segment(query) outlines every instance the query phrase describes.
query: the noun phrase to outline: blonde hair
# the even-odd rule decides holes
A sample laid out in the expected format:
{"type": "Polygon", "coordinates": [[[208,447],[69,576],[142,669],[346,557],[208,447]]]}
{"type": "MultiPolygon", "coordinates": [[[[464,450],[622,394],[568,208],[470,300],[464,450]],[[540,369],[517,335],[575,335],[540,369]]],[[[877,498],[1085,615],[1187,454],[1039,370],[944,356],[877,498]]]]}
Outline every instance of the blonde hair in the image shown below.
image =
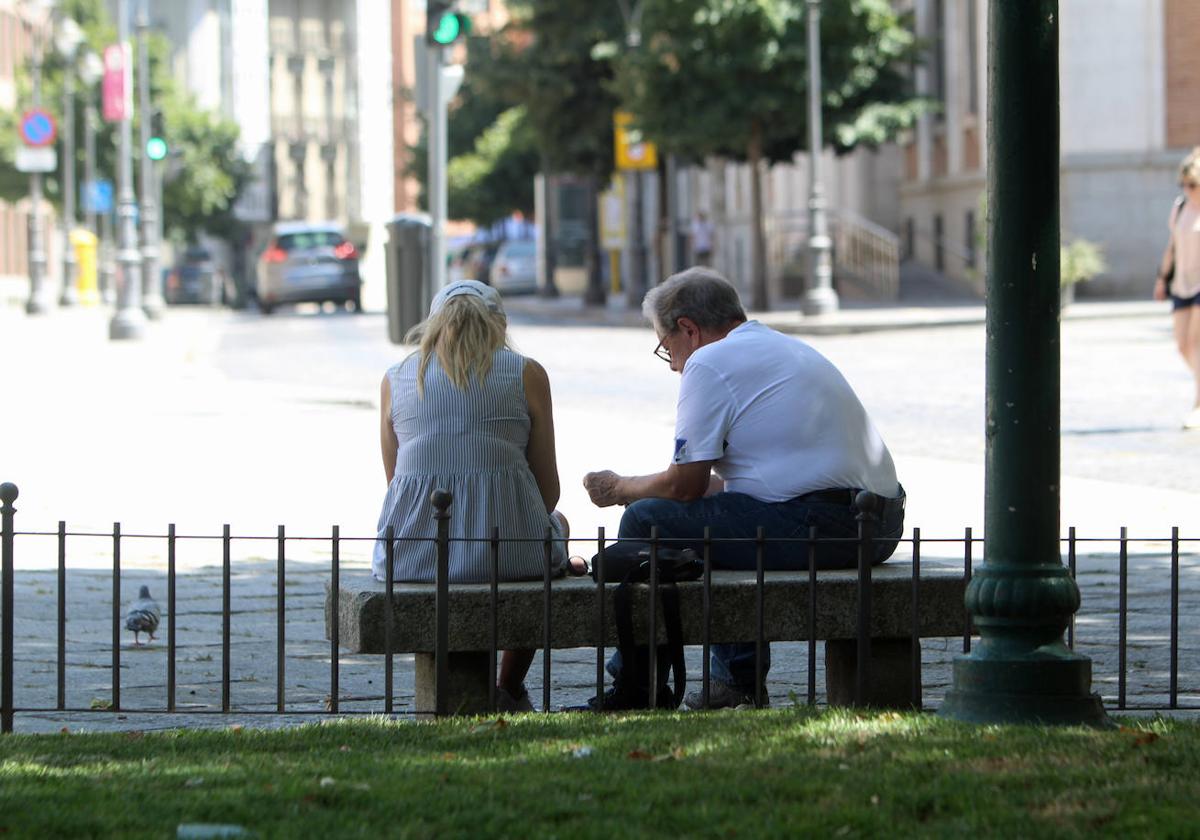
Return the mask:
{"type": "Polygon", "coordinates": [[[447,300],[440,308],[410,330],[405,337],[405,343],[419,343],[420,360],[417,376],[418,397],[424,397],[424,378],[430,359],[435,353],[441,367],[453,384],[464,391],[473,375],[481,383],[491,370],[493,353],[503,347],[508,347],[506,315],[502,312],[491,309],[482,298],[472,295],[458,295],[447,300]]]}
{"type": "Polygon", "coordinates": [[[1191,151],[1184,159],[1181,164],[1179,178],[1181,186],[1188,182],[1196,183],[1200,183],[1200,146],[1196,146],[1191,151]]]}

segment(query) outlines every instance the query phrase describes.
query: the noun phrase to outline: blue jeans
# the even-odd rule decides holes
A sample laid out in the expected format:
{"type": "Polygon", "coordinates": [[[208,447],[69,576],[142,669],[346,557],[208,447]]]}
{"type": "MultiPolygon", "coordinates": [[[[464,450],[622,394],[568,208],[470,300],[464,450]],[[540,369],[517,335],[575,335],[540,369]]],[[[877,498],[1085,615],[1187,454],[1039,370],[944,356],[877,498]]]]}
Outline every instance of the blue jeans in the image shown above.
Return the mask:
{"type": "MultiPolygon", "coordinates": [[[[702,549],[705,526],[709,528],[712,539],[744,539],[748,541],[711,545],[711,561],[714,569],[755,571],[757,527],[763,526],[766,539],[781,539],[764,545],[764,569],[801,571],[808,569],[808,552],[803,542],[816,525],[819,538],[857,538],[858,526],[848,493],[846,503],[806,500],[802,497],[784,502],[763,502],[744,494],[724,492],[689,502],[647,498],[630,504],[622,517],[618,537],[624,540],[649,540],[652,526],[658,527],[658,537],[672,547],[702,549]]],[[[756,667],[754,642],[712,645],[710,669],[712,677],[753,695],[756,667]]],[[[877,527],[876,536],[886,538],[877,542],[873,564],[881,563],[892,555],[903,532],[904,512],[902,504],[890,504],[877,527]]],[[[841,542],[817,542],[816,561],[817,569],[840,569],[857,567],[858,542],[852,539],[841,542]]],[[[644,542],[621,542],[606,549],[606,556],[644,549],[644,542]]],[[[763,677],[770,668],[769,646],[764,645],[763,677]]],[[[620,659],[615,655],[607,667],[614,675],[620,668],[620,659]]]]}

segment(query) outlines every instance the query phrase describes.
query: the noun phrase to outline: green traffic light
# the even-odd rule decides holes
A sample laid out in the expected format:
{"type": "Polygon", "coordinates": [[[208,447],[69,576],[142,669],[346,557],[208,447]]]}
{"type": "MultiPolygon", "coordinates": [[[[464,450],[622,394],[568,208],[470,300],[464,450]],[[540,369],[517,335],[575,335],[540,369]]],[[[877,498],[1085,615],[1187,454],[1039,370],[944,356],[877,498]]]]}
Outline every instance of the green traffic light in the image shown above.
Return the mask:
{"type": "Polygon", "coordinates": [[[432,35],[433,41],[440,45],[449,45],[459,38],[465,32],[467,25],[465,16],[451,12],[446,12],[441,17],[432,35]]]}
{"type": "Polygon", "coordinates": [[[160,137],[152,137],[147,141],[146,148],[146,153],[148,158],[154,161],[159,161],[165,158],[168,153],[168,145],[164,139],[160,137]]]}

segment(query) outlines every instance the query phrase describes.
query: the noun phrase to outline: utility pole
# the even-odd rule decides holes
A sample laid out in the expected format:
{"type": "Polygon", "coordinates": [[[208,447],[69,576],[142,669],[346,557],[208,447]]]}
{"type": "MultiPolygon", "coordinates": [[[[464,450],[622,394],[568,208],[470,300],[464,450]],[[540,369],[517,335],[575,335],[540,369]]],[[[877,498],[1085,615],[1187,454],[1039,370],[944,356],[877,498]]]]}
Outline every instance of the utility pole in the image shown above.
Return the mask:
{"type": "Polygon", "coordinates": [[[809,87],[810,170],[808,287],[801,302],[801,311],[807,315],[819,315],[837,311],[839,304],[838,296],[832,285],[831,240],[828,233],[825,196],[821,175],[821,154],[823,143],[822,108],[821,104],[822,90],[820,59],[820,28],[821,0],[807,0],[807,28],[809,87]]]}
{"type": "MultiPolygon", "coordinates": [[[[43,185],[41,172],[33,171],[30,175],[30,207],[28,225],[28,265],[30,284],[30,293],[26,305],[26,312],[31,315],[45,313],[49,308],[44,296],[44,284],[47,261],[42,213],[43,185]]],[[[39,108],[41,104],[42,67],[45,32],[26,18],[25,22],[31,46],[32,108],[39,108]]],[[[41,26],[45,26],[45,21],[38,21],[41,26]]]]}
{"type": "Polygon", "coordinates": [[[139,0],[137,27],[139,50],[138,85],[139,89],[140,141],[138,156],[141,162],[140,185],[140,222],[142,229],[142,262],[143,308],[150,319],[161,319],[165,309],[159,265],[158,218],[159,208],[156,201],[155,176],[155,162],[150,159],[147,149],[151,135],[151,117],[149,59],[149,0],[139,0]]]}
{"type": "Polygon", "coordinates": [[[124,103],[119,121],[117,166],[118,174],[118,200],[117,211],[119,239],[117,257],[120,276],[119,280],[118,309],[110,322],[109,338],[117,340],[142,338],[145,332],[147,320],[141,305],[141,256],[138,250],[136,217],[138,212],[133,188],[131,155],[132,137],[132,68],[130,44],[130,19],[129,0],[118,0],[118,40],[122,54],[123,93],[124,103]]]}
{"type": "MultiPolygon", "coordinates": [[[[640,168],[631,170],[633,185],[633,199],[634,207],[631,236],[631,263],[630,280],[627,290],[627,303],[630,308],[636,309],[640,308],[648,287],[647,282],[647,250],[644,227],[644,175],[640,168]]],[[[640,22],[642,7],[642,0],[635,0],[634,6],[630,8],[627,0],[618,0],[627,27],[626,44],[630,51],[639,49],[641,41],[640,22]]]]}

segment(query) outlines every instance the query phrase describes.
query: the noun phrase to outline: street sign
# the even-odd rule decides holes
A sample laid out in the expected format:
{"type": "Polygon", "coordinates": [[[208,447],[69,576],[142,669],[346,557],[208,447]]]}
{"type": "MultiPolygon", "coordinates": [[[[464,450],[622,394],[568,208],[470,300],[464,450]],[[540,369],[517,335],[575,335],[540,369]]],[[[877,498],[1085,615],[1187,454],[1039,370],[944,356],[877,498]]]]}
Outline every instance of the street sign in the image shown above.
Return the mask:
{"type": "Polygon", "coordinates": [[[126,44],[113,44],[106,47],[103,52],[104,73],[102,80],[102,109],[104,121],[119,122],[130,116],[132,111],[131,91],[126,83],[128,58],[126,44]]]}
{"type": "Polygon", "coordinates": [[[35,146],[19,146],[16,150],[14,157],[14,162],[16,170],[23,173],[46,173],[54,171],[57,167],[57,156],[56,151],[53,147],[35,146]]]}
{"type": "Polygon", "coordinates": [[[113,207],[113,185],[111,181],[105,180],[97,180],[84,183],[83,202],[85,212],[101,214],[112,212],[113,207]]]}
{"type": "Polygon", "coordinates": [[[633,115],[624,111],[615,111],[614,116],[614,139],[616,168],[623,170],[657,169],[657,150],[655,144],[643,141],[641,131],[629,127],[633,120],[633,115]]]}
{"type": "Polygon", "coordinates": [[[23,114],[20,122],[19,131],[23,142],[30,147],[48,147],[53,145],[57,136],[57,127],[53,116],[47,111],[41,108],[32,108],[23,114]]]}

